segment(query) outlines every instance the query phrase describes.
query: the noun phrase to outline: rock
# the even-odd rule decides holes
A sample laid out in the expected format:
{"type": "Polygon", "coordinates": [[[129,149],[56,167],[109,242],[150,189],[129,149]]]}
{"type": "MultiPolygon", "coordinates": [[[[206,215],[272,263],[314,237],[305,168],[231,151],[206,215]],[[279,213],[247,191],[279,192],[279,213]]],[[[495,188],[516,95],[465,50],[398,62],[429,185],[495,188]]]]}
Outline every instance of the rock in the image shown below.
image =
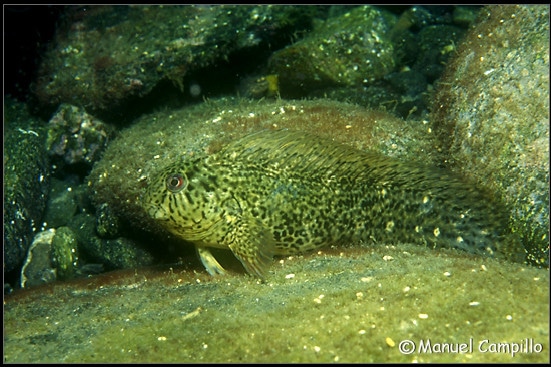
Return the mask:
{"type": "MultiPolygon", "coordinates": [[[[292,6],[101,6],[69,7],[58,30],[53,46],[44,57],[35,88],[37,100],[45,107],[56,108],[61,102],[84,107],[88,111],[103,118],[105,114],[119,122],[129,115],[140,111],[145,104],[138,102],[157,88],[152,103],[165,100],[177,90],[187,96],[199,97],[203,94],[213,92],[207,87],[220,90],[219,76],[209,80],[216,65],[221,62],[225,65],[219,68],[219,72],[225,73],[228,59],[241,52],[239,65],[243,66],[242,60],[252,59],[250,68],[257,67],[259,61],[250,57],[251,53],[257,55],[268,52],[271,48],[289,42],[294,32],[309,29],[312,17],[320,10],[316,7],[292,6]],[[195,95],[193,85],[202,87],[202,94],[195,95]],[[211,67],[209,74],[200,71],[207,67],[211,67]]],[[[225,78],[235,78],[235,72],[223,74],[225,78]]]]}
{"type": "Polygon", "coordinates": [[[52,249],[52,244],[56,231],[55,229],[50,229],[48,230],[37,233],[29,249],[26,260],[21,269],[21,288],[35,286],[51,282],[57,279],[57,273],[55,268],[53,267],[51,259],[52,249]]]}
{"type": "Polygon", "coordinates": [[[57,271],[57,278],[62,280],[74,278],[79,270],[80,265],[79,252],[79,247],[76,235],[69,227],[60,227],[55,231],[55,235],[52,242],[52,252],[51,256],[53,265],[57,271]]]}
{"type": "Polygon", "coordinates": [[[474,363],[545,363],[549,362],[549,271],[448,250],[438,250],[413,245],[401,244],[394,246],[371,246],[323,251],[281,259],[273,264],[266,283],[259,284],[256,279],[238,273],[216,278],[200,270],[201,265],[153,267],[112,272],[86,279],[49,285],[30,291],[16,291],[4,298],[4,363],[68,362],[85,363],[141,363],[186,361],[192,363],[286,363],[290,361],[309,363],[474,363]],[[433,352],[404,353],[399,350],[412,341],[418,349],[421,342],[432,343],[433,352]],[[435,352],[438,348],[457,348],[461,343],[472,344],[472,352],[447,353],[435,352]],[[495,352],[480,350],[478,345],[485,342],[482,348],[494,348],[495,352]],[[532,349],[522,349],[529,342],[532,349]]]}
{"type": "MultiPolygon", "coordinates": [[[[393,7],[360,6],[351,9],[339,7],[348,11],[332,12],[327,20],[319,23],[305,38],[273,54],[268,61],[268,77],[278,76],[278,94],[285,98],[325,97],[337,100],[356,103],[366,107],[384,109],[404,118],[425,118],[428,114],[428,108],[433,83],[441,74],[448,59],[455,49],[455,45],[461,38],[470,24],[467,15],[476,14],[476,8],[433,7],[413,6],[401,12],[399,16],[392,13],[393,7]],[[461,8],[462,18],[452,16],[457,8],[461,8]]],[[[249,89],[243,95],[255,96],[262,84],[249,83],[249,89]]],[[[263,95],[275,94],[268,89],[263,95]]]]}
{"type": "Polygon", "coordinates": [[[511,227],[523,240],[530,263],[548,266],[549,249],[549,7],[544,5],[532,6],[490,6],[483,9],[479,23],[466,35],[464,42],[459,46],[442,79],[433,105],[431,118],[435,131],[443,145],[443,160],[447,160],[467,176],[487,185],[491,190],[501,195],[510,207],[511,227]]]}
{"type": "Polygon", "coordinates": [[[90,166],[97,160],[112,136],[113,128],[87,113],[86,111],[78,107],[66,104],[62,104],[57,111],[52,117],[48,123],[48,133],[46,144],[48,152],[51,157],[53,162],[59,166],[80,164],[90,166]]]}
{"type": "Polygon", "coordinates": [[[43,220],[49,228],[55,228],[65,226],[77,212],[79,208],[77,194],[76,190],[73,189],[76,185],[61,181],[55,178],[52,178],[51,187],[43,220]]]}
{"type": "Polygon", "coordinates": [[[74,229],[77,238],[80,245],[80,250],[86,258],[87,262],[94,264],[102,264],[104,269],[107,270],[131,268],[150,265],[153,263],[153,256],[147,251],[143,249],[134,241],[128,238],[118,237],[114,239],[105,239],[98,236],[96,229],[96,220],[93,215],[81,213],[75,216],[69,225],[74,229]]]}
{"type": "Polygon", "coordinates": [[[78,244],[74,233],[69,227],[61,227],[57,229],[50,229],[37,233],[29,250],[24,264],[21,271],[21,288],[30,287],[52,282],[58,279],[62,280],[71,279],[76,275],[79,268],[79,261],[78,244]]]}
{"type": "Polygon", "coordinates": [[[315,29],[305,38],[273,54],[270,59],[268,68],[271,73],[279,75],[280,94],[285,98],[300,98],[315,90],[324,89],[340,86],[352,86],[380,79],[394,69],[395,65],[393,44],[388,35],[397,18],[392,14],[371,6],[362,6],[353,9],[337,17],[330,18],[315,29]]]}
{"type": "Polygon", "coordinates": [[[134,240],[123,237],[119,237],[115,239],[108,239],[103,242],[102,259],[104,259],[103,263],[107,269],[121,269],[136,268],[151,265],[154,263],[154,258],[151,253],[137,244],[134,240]]]}
{"type": "MultiPolygon", "coordinates": [[[[5,98],[4,113],[4,272],[14,272],[18,273],[35,234],[42,226],[42,217],[46,203],[49,186],[49,163],[44,144],[46,134],[40,123],[28,113],[26,105],[14,101],[9,98],[5,98]]],[[[5,279],[10,281],[14,279],[5,279]]]]}
{"type": "Polygon", "coordinates": [[[96,215],[96,231],[99,236],[103,238],[108,238],[112,239],[117,237],[120,235],[121,227],[120,219],[118,217],[107,203],[104,203],[97,208],[96,215]]]}

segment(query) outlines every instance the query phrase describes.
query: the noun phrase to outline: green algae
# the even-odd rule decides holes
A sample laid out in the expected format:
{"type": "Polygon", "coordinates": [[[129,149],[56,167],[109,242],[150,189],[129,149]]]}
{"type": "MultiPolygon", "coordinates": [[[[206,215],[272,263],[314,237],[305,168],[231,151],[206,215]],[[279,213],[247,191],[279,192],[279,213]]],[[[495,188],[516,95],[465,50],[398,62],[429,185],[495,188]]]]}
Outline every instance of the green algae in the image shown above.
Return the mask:
{"type": "Polygon", "coordinates": [[[99,262],[105,266],[108,270],[117,269],[123,269],[151,265],[153,261],[153,256],[130,238],[118,236],[114,238],[104,238],[97,233],[97,223],[96,219],[93,215],[85,213],[78,213],[71,221],[69,225],[75,232],[81,251],[86,254],[87,258],[94,262],[99,262]]]}
{"type": "Polygon", "coordinates": [[[328,87],[357,85],[369,81],[379,79],[393,70],[395,63],[393,45],[388,35],[396,20],[394,15],[386,11],[369,6],[362,6],[353,9],[337,17],[330,18],[316,29],[308,36],[288,47],[274,53],[270,58],[268,68],[271,73],[279,75],[281,95],[287,98],[299,98],[312,91],[328,87]]]}
{"type": "Polygon", "coordinates": [[[78,242],[75,233],[68,227],[63,226],[56,229],[52,242],[52,265],[57,269],[57,278],[62,280],[65,279],[69,279],[73,278],[78,268],[79,262],[78,242]]]}
{"type": "MultiPolygon", "coordinates": [[[[144,97],[167,81],[181,91],[189,87],[188,77],[192,73],[207,67],[213,67],[222,60],[227,60],[233,53],[245,50],[265,50],[289,41],[294,32],[308,29],[312,18],[318,11],[318,7],[284,6],[195,6],[185,5],[175,6],[105,6],[71,7],[67,9],[58,28],[56,39],[44,57],[35,89],[38,100],[44,106],[54,107],[60,103],[68,103],[84,107],[91,113],[107,115],[121,120],[112,110],[121,109],[126,114],[130,114],[137,108],[127,103],[144,97]]],[[[163,93],[161,88],[156,93],[163,93]]]]}
{"type": "Polygon", "coordinates": [[[70,283],[58,283],[30,292],[18,292],[6,298],[4,321],[5,326],[4,361],[9,362],[517,362],[549,362],[549,273],[544,270],[470,255],[451,250],[436,251],[417,246],[400,244],[395,246],[355,247],[281,259],[274,262],[264,284],[241,273],[221,278],[208,278],[198,264],[171,268],[130,270],[125,273],[108,273],[95,279],[70,283]],[[430,340],[434,343],[474,343],[473,353],[400,353],[399,346],[402,340],[415,341],[430,340]],[[544,351],[517,354],[480,352],[477,344],[487,339],[490,343],[522,343],[526,338],[541,346],[544,351]]]}
{"type": "Polygon", "coordinates": [[[42,224],[41,220],[46,204],[49,187],[49,181],[48,158],[44,147],[45,131],[40,121],[31,116],[26,105],[7,97],[4,100],[4,148],[3,153],[4,173],[3,177],[4,191],[4,272],[10,272],[14,270],[19,271],[33,238],[34,234],[40,229],[42,224]]]}
{"type": "Polygon", "coordinates": [[[434,100],[431,119],[436,135],[442,143],[443,160],[447,160],[465,175],[485,184],[504,199],[510,208],[511,227],[523,240],[530,263],[540,266],[549,266],[549,7],[544,5],[531,6],[491,6],[484,8],[476,26],[468,32],[463,43],[459,46],[442,79],[434,100]]]}

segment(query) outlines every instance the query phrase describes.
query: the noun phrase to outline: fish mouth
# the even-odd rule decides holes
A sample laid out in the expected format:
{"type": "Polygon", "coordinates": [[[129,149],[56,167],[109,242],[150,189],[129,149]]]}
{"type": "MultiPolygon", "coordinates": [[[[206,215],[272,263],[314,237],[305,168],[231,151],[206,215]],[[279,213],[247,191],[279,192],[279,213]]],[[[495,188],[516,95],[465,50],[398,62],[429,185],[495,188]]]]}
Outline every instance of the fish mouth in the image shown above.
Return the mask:
{"type": "Polygon", "coordinates": [[[206,240],[211,238],[216,229],[218,225],[219,221],[210,222],[206,222],[199,220],[190,225],[189,223],[185,225],[174,223],[166,223],[165,225],[169,231],[180,236],[180,237],[193,242],[200,241],[204,241],[211,242],[206,240]]]}
{"type": "Polygon", "coordinates": [[[188,240],[200,240],[209,236],[213,228],[217,226],[220,220],[205,223],[201,218],[197,220],[193,219],[193,224],[189,223],[185,225],[172,222],[169,213],[161,207],[151,204],[146,207],[147,214],[154,220],[164,222],[163,226],[169,231],[179,235],[188,240]]]}
{"type": "Polygon", "coordinates": [[[166,211],[154,205],[149,205],[146,210],[147,214],[152,218],[156,220],[165,220],[165,221],[169,219],[166,211]]]}

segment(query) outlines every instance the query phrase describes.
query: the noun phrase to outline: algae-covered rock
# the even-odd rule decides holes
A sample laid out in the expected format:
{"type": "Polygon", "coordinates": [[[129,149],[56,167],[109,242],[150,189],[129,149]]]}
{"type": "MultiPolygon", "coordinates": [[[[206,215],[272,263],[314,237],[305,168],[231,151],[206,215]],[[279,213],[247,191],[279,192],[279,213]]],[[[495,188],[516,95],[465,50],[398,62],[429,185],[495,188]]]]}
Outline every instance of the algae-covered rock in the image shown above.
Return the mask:
{"type": "MultiPolygon", "coordinates": [[[[405,118],[427,116],[433,82],[440,76],[457,43],[461,39],[477,11],[477,7],[439,7],[413,6],[404,10],[393,7],[362,6],[353,8],[336,6],[337,11],[331,11],[327,20],[318,22],[310,33],[295,43],[273,53],[268,62],[268,77],[277,76],[277,91],[283,98],[327,97],[335,100],[352,102],[368,107],[385,109],[405,118]]],[[[249,83],[249,96],[258,93],[259,84],[249,83]]],[[[270,96],[270,88],[263,95],[270,96]]]]}
{"type": "Polygon", "coordinates": [[[262,283],[241,274],[213,278],[200,271],[200,265],[132,269],[103,274],[96,277],[38,288],[33,292],[17,291],[4,299],[4,363],[43,362],[148,363],[281,363],[304,362],[313,363],[424,362],[445,363],[484,362],[549,363],[549,271],[471,255],[451,250],[435,250],[407,244],[391,246],[373,246],[324,251],[286,258],[274,263],[266,282],[262,283]]]}
{"type": "Polygon", "coordinates": [[[59,279],[60,280],[70,279],[75,276],[79,267],[79,257],[78,242],[74,233],[69,227],[60,227],[56,229],[52,228],[40,232],[36,234],[30,247],[25,262],[22,267],[21,274],[21,287],[24,288],[52,282],[59,279]]]}
{"type": "Polygon", "coordinates": [[[68,227],[60,227],[56,229],[52,244],[52,263],[57,271],[57,279],[70,279],[74,277],[79,265],[79,255],[78,242],[76,238],[76,233],[68,227]]]}
{"type": "Polygon", "coordinates": [[[46,145],[48,152],[52,159],[52,161],[58,165],[72,165],[79,164],[90,165],[97,160],[113,134],[113,128],[100,120],[89,114],[84,110],[78,107],[66,104],[62,104],[49,121],[47,126],[48,130],[46,145]]]}
{"type": "Polygon", "coordinates": [[[51,228],[55,228],[65,226],[77,212],[79,208],[78,197],[78,192],[72,188],[76,186],[75,181],[72,185],[68,186],[66,182],[53,178],[51,179],[51,187],[43,219],[47,226],[51,228]]]}
{"type": "MultiPolygon", "coordinates": [[[[93,114],[100,112],[114,114],[114,109],[119,108],[131,100],[135,102],[158,87],[157,94],[167,89],[161,82],[169,81],[182,91],[190,89],[189,75],[197,71],[221,61],[225,63],[233,53],[243,50],[266,50],[278,44],[288,42],[294,32],[308,29],[313,15],[319,10],[315,7],[283,6],[103,6],[69,7],[60,24],[55,41],[43,60],[36,86],[36,96],[42,105],[55,107],[62,102],[84,107],[93,114]]],[[[126,114],[137,109],[135,105],[126,110],[126,114]]]]}
{"type": "Polygon", "coordinates": [[[49,229],[36,234],[29,248],[25,262],[21,269],[21,288],[35,286],[51,282],[57,279],[57,273],[52,263],[52,244],[56,231],[55,229],[49,229]]]}
{"type": "Polygon", "coordinates": [[[99,236],[103,238],[115,238],[120,235],[121,227],[121,222],[119,218],[113,211],[107,203],[104,203],[98,207],[96,211],[96,231],[99,236]]]}
{"type": "Polygon", "coordinates": [[[290,46],[273,54],[269,61],[269,69],[271,73],[279,75],[280,91],[282,96],[289,98],[297,98],[318,89],[341,86],[350,86],[373,81],[382,77],[392,71],[395,66],[393,45],[388,34],[396,21],[396,16],[386,11],[370,6],[362,6],[353,9],[337,17],[332,17],[312,31],[310,35],[290,46]]]}
{"type": "Polygon", "coordinates": [[[96,205],[107,203],[115,213],[136,228],[156,229],[155,225],[142,207],[140,199],[149,177],[164,166],[179,158],[205,152],[214,153],[227,143],[248,133],[265,129],[279,129],[286,128],[308,132],[348,144],[363,150],[370,150],[397,157],[429,163],[433,156],[433,143],[431,134],[423,122],[406,122],[386,113],[365,109],[354,105],[326,100],[304,101],[254,101],[239,99],[221,99],[203,104],[178,110],[158,112],[141,118],[131,127],[123,131],[118,139],[114,140],[107,149],[104,156],[94,167],[88,178],[96,205]]]}
{"type": "Polygon", "coordinates": [[[120,237],[112,239],[106,239],[99,236],[96,230],[97,221],[93,215],[82,213],[75,216],[71,221],[69,225],[74,230],[77,239],[80,245],[79,250],[85,255],[88,262],[96,264],[102,264],[106,270],[130,268],[151,265],[153,261],[153,256],[147,251],[142,248],[134,241],[128,238],[120,237]]]}
{"type": "Polygon", "coordinates": [[[486,184],[494,191],[501,194],[510,207],[511,226],[522,238],[528,254],[529,261],[535,264],[548,264],[549,232],[549,6],[491,6],[484,9],[475,28],[470,30],[464,41],[458,48],[441,81],[433,107],[432,121],[436,132],[443,145],[443,159],[448,160],[466,175],[486,184]]]}
{"type": "Polygon", "coordinates": [[[44,144],[45,138],[45,132],[40,122],[29,115],[25,104],[15,102],[9,98],[5,98],[4,113],[4,251],[4,272],[16,271],[25,258],[34,235],[42,226],[42,216],[46,203],[49,186],[49,164],[44,144]]]}

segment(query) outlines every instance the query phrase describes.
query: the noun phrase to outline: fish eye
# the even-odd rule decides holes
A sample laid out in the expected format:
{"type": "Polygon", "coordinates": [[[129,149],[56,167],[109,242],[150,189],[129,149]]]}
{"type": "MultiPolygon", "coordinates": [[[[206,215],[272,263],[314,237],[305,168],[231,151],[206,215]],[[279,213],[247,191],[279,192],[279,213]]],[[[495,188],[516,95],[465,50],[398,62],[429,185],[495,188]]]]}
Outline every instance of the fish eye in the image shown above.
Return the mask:
{"type": "Polygon", "coordinates": [[[188,182],[187,178],[183,175],[178,173],[173,173],[175,174],[169,174],[166,179],[166,185],[168,190],[174,193],[176,193],[186,188],[188,184],[188,182]]]}

